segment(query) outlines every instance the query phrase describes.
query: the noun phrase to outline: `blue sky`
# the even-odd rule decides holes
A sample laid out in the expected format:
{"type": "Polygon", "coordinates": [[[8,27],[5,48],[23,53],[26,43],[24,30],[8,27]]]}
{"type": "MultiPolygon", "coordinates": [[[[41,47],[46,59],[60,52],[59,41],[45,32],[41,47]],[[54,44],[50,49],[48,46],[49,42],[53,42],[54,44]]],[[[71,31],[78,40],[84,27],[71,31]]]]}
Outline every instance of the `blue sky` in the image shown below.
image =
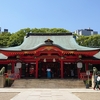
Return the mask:
{"type": "Polygon", "coordinates": [[[100,34],[100,0],[0,0],[0,27],[2,28],[2,32],[4,28],[8,28],[10,32],[15,32],[21,29],[26,28],[63,28],[73,32],[74,31],[78,29],[84,29],[89,27],[96,31],[98,31],[100,34]]]}

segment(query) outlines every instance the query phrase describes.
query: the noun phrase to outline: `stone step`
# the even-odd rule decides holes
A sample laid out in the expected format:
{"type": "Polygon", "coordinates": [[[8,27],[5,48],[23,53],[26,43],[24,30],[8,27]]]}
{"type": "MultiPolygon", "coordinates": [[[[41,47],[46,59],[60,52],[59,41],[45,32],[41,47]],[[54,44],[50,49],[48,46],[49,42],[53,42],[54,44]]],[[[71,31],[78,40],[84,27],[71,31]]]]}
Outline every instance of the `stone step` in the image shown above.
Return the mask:
{"type": "Polygon", "coordinates": [[[81,88],[85,87],[84,82],[82,80],[74,79],[17,79],[19,80],[15,80],[11,87],[16,88],[81,88]]]}

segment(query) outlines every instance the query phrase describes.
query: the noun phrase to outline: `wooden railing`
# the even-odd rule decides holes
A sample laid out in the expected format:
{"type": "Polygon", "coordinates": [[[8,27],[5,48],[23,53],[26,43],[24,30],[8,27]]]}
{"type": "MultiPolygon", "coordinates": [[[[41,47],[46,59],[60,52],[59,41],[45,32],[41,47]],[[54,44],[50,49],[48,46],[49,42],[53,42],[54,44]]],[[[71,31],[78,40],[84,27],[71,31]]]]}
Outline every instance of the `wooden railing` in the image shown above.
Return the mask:
{"type": "Polygon", "coordinates": [[[4,74],[7,80],[8,78],[12,80],[19,79],[20,79],[20,74],[19,73],[15,73],[7,74],[9,73],[4,73],[4,74]]]}
{"type": "MultiPolygon", "coordinates": [[[[80,73],[80,79],[85,80],[89,79],[88,78],[88,77],[85,72],[84,73],[80,73]]],[[[90,73],[89,77],[91,80],[92,76],[92,73],[90,73]]]]}

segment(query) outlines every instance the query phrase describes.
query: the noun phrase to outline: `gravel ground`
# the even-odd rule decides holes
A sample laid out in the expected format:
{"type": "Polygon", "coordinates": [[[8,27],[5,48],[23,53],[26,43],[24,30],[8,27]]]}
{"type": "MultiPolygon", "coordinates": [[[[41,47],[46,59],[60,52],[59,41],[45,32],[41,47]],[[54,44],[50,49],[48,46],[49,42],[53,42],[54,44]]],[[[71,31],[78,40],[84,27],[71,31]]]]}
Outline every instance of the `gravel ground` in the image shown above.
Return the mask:
{"type": "Polygon", "coordinates": [[[19,93],[14,93],[8,92],[10,93],[6,92],[7,93],[3,92],[0,92],[0,100],[9,100],[18,94],[19,93]]]}
{"type": "MultiPolygon", "coordinates": [[[[84,92],[80,93],[78,92],[74,92],[76,93],[72,93],[81,99],[82,100],[100,100],[100,92],[93,92],[89,93],[91,92],[88,93],[84,92]]],[[[9,92],[10,93],[6,92],[7,93],[2,92],[1,94],[0,92],[0,100],[9,100],[18,94],[19,93],[15,93],[9,92]]]]}
{"type": "Polygon", "coordinates": [[[88,92],[90,93],[82,92],[83,93],[75,92],[77,93],[72,93],[74,94],[82,100],[100,100],[100,92],[90,92],[92,93],[88,92]]]}

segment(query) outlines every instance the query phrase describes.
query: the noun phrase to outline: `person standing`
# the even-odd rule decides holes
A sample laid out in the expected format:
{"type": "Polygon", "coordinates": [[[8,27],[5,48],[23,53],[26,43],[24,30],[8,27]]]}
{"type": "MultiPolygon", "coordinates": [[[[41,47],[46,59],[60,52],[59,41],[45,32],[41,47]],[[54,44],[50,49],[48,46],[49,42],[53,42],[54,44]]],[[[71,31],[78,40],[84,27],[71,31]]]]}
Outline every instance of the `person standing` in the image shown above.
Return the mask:
{"type": "Polygon", "coordinates": [[[47,68],[47,78],[51,78],[51,69],[49,68],[47,68]]]}
{"type": "Polygon", "coordinates": [[[71,76],[73,79],[74,75],[74,70],[73,69],[69,70],[71,71],[71,76]]]}
{"type": "Polygon", "coordinates": [[[35,76],[35,70],[33,65],[32,64],[29,70],[30,72],[29,71],[30,75],[31,76],[35,76]]]}

